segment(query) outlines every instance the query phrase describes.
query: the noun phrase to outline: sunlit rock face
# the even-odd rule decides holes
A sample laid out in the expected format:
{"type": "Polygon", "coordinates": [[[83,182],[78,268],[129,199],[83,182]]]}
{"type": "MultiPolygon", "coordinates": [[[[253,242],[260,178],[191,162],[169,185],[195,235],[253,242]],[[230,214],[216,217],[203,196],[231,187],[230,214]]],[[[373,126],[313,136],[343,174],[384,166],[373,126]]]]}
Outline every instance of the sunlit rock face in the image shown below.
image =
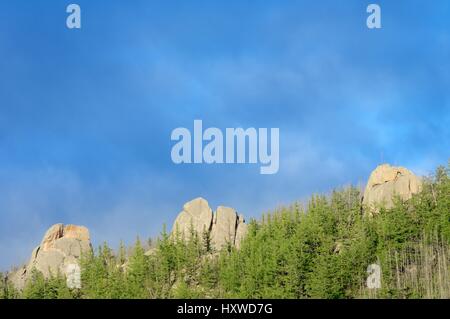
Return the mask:
{"type": "Polygon", "coordinates": [[[245,236],[247,231],[247,226],[242,215],[238,215],[235,209],[223,206],[219,206],[214,213],[206,200],[202,198],[197,198],[184,205],[182,210],[177,217],[172,228],[172,236],[177,233],[187,239],[191,236],[193,230],[201,239],[205,233],[209,235],[212,245],[215,249],[219,250],[229,245],[239,248],[241,241],[245,236]]]}
{"type": "Polygon", "coordinates": [[[53,275],[60,274],[66,277],[69,288],[81,288],[81,273],[79,265],[79,260],[82,254],[90,252],[92,249],[90,238],[89,230],[83,226],[56,224],[47,230],[39,246],[34,249],[29,263],[9,276],[11,281],[16,288],[22,290],[31,275],[33,268],[41,272],[46,279],[53,275]]]}
{"type": "Polygon", "coordinates": [[[387,208],[391,208],[393,205],[393,199],[395,195],[399,196],[402,200],[407,200],[420,191],[422,183],[421,179],[415,175],[409,170],[403,167],[395,167],[388,164],[384,164],[379,166],[371,173],[364,192],[363,200],[363,204],[370,213],[376,212],[378,206],[383,205],[387,208]]]}

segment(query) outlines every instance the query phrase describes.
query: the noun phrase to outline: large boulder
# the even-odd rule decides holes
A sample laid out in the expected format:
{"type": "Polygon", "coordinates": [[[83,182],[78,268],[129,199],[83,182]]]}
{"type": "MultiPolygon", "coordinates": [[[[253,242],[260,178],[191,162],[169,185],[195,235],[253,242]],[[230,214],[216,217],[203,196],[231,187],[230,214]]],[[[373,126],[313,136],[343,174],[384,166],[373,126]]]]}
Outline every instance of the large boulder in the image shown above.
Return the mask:
{"type": "Polygon", "coordinates": [[[389,164],[384,164],[379,166],[371,173],[364,192],[363,199],[363,205],[371,212],[376,211],[378,206],[382,205],[386,208],[391,208],[393,205],[393,200],[394,196],[399,196],[401,199],[406,200],[410,199],[412,195],[420,191],[422,182],[420,178],[415,175],[409,170],[403,167],[390,166],[389,164]]]}
{"type": "Polygon", "coordinates": [[[211,241],[216,248],[221,248],[225,246],[230,243],[230,244],[234,245],[235,240],[238,221],[237,214],[234,209],[229,207],[219,206],[216,211],[211,231],[211,241]]]}
{"type": "Polygon", "coordinates": [[[214,214],[205,198],[197,198],[184,205],[183,210],[177,217],[172,228],[172,235],[179,234],[188,240],[192,231],[198,234],[200,238],[203,238],[203,234],[207,233],[210,237],[212,246],[219,250],[231,243],[232,246],[240,247],[240,241],[245,237],[247,226],[242,215],[238,216],[236,210],[229,207],[219,206],[214,214]]]}
{"type": "Polygon", "coordinates": [[[57,224],[49,229],[44,236],[39,246],[34,249],[32,255],[28,264],[11,274],[10,279],[14,286],[20,290],[25,286],[26,282],[30,277],[33,269],[41,272],[46,279],[53,275],[60,274],[66,276],[67,280],[67,284],[69,288],[81,288],[79,260],[82,254],[90,252],[92,249],[89,232],[87,228],[82,226],[57,224]]]}
{"type": "Polygon", "coordinates": [[[193,231],[200,235],[205,231],[209,232],[211,229],[213,214],[211,209],[208,203],[205,199],[201,198],[197,198],[193,200],[184,204],[183,209],[179,214],[176,219],[172,231],[174,232],[178,232],[183,235],[188,239],[192,230],[193,231]]]}
{"type": "Polygon", "coordinates": [[[236,230],[235,245],[237,249],[240,249],[241,245],[241,242],[246,235],[247,233],[248,227],[246,223],[243,215],[240,215],[238,219],[237,228],[236,230]]]}

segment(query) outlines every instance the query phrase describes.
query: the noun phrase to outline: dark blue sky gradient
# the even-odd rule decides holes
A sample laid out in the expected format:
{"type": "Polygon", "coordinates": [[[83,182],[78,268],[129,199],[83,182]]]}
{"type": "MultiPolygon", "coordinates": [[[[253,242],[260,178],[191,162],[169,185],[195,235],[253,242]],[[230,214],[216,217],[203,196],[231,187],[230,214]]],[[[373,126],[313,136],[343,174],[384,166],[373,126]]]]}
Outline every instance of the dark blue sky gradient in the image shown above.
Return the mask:
{"type": "Polygon", "coordinates": [[[25,261],[48,227],[57,222],[83,224],[89,227],[96,245],[105,240],[115,246],[121,239],[130,244],[138,234],[143,237],[156,236],[165,222],[170,227],[183,203],[197,196],[204,196],[214,208],[221,204],[231,206],[251,218],[280,205],[303,199],[315,192],[328,192],[334,187],[350,183],[363,185],[371,170],[382,161],[411,168],[418,174],[429,174],[437,165],[448,163],[450,147],[450,1],[376,1],[382,8],[382,30],[370,30],[365,26],[367,1],[74,1],[82,7],[82,30],[70,30],[65,27],[67,1],[0,1],[0,270],[25,261]],[[205,127],[280,127],[280,172],[275,175],[259,175],[259,165],[174,165],[170,158],[170,132],[177,127],[192,127],[194,119],[202,119],[205,127]]]}

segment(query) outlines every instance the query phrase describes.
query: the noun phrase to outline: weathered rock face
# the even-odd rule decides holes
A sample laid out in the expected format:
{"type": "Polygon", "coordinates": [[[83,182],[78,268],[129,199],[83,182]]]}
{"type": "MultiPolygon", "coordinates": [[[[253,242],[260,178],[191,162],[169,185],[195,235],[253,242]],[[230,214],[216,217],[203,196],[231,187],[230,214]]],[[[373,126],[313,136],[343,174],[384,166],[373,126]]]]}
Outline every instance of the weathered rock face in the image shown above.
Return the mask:
{"type": "Polygon", "coordinates": [[[91,251],[92,247],[90,241],[90,237],[88,229],[82,226],[55,224],[45,234],[41,243],[38,247],[34,249],[30,260],[28,264],[11,275],[10,278],[12,282],[17,289],[23,289],[33,269],[40,271],[47,279],[51,274],[55,275],[59,273],[66,276],[67,282],[69,288],[80,288],[81,284],[80,275],[79,259],[82,254],[91,251]]]}
{"type": "Polygon", "coordinates": [[[184,204],[183,209],[176,218],[172,231],[177,231],[184,235],[187,238],[189,238],[191,229],[197,233],[201,235],[205,231],[210,231],[212,223],[213,215],[212,211],[208,203],[205,199],[201,198],[197,198],[193,200],[184,204]]]}
{"type": "Polygon", "coordinates": [[[404,167],[395,167],[388,164],[384,164],[377,167],[371,174],[365,189],[363,199],[363,203],[369,210],[374,211],[376,205],[383,205],[387,208],[391,208],[393,205],[393,199],[394,195],[397,195],[404,200],[411,199],[412,195],[420,191],[422,182],[420,178],[404,167]]]}
{"type": "Polygon", "coordinates": [[[246,223],[243,215],[240,215],[239,218],[236,233],[235,241],[235,245],[237,249],[240,249],[242,240],[245,236],[247,233],[247,229],[248,227],[246,223]]]}
{"type": "Polygon", "coordinates": [[[211,240],[215,247],[218,248],[224,247],[228,243],[234,244],[236,233],[238,221],[236,211],[232,208],[221,206],[220,205],[217,209],[215,214],[211,231],[211,240]]]}
{"type": "Polygon", "coordinates": [[[235,210],[229,207],[219,206],[214,214],[207,201],[202,198],[197,198],[184,205],[183,210],[178,216],[175,221],[172,230],[172,235],[177,231],[189,239],[191,229],[201,236],[205,231],[209,233],[213,247],[217,249],[221,249],[229,243],[239,248],[241,240],[246,236],[247,226],[242,215],[238,216],[235,210]]]}

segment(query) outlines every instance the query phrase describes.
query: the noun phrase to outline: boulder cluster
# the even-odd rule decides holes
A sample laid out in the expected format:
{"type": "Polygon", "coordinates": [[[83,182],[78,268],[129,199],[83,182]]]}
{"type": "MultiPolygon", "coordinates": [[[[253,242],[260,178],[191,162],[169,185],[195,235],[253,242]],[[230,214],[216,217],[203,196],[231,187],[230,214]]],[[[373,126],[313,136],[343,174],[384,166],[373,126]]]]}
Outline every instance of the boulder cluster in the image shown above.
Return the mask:
{"type": "MultiPolygon", "coordinates": [[[[33,251],[29,263],[9,274],[8,278],[17,289],[22,290],[31,277],[34,270],[41,272],[45,278],[59,274],[66,277],[68,288],[81,288],[81,273],[79,261],[82,254],[91,252],[92,248],[89,231],[85,226],[55,224],[47,230],[40,244],[33,251]]],[[[202,235],[206,232],[210,238],[212,247],[220,249],[230,244],[239,249],[241,240],[246,234],[247,226],[242,215],[238,216],[234,208],[219,206],[214,214],[204,198],[197,198],[185,204],[182,211],[175,220],[172,234],[176,234],[176,228],[179,234],[188,238],[192,231],[202,235]]]]}
{"type": "Polygon", "coordinates": [[[14,286],[19,289],[23,289],[26,282],[31,276],[33,269],[40,271],[46,279],[52,275],[61,274],[67,278],[67,285],[71,288],[77,288],[81,287],[80,274],[79,259],[83,253],[90,252],[92,248],[91,244],[89,231],[86,227],[73,225],[54,224],[45,234],[39,246],[34,249],[28,263],[24,266],[10,275],[10,279],[14,286]]]}
{"type": "MultiPolygon", "coordinates": [[[[39,246],[34,249],[31,258],[27,264],[9,275],[10,280],[16,288],[22,289],[32,273],[33,269],[41,272],[46,278],[56,274],[64,275],[67,279],[68,288],[81,288],[81,282],[79,262],[81,254],[92,251],[89,230],[83,226],[56,224],[49,229],[44,236],[39,246]]],[[[202,239],[207,235],[213,248],[219,250],[230,245],[239,249],[242,241],[248,231],[243,215],[239,215],[234,208],[219,206],[214,213],[206,200],[202,198],[196,198],[184,204],[183,209],[178,215],[173,225],[171,236],[181,236],[187,239],[195,233],[202,239]]],[[[393,206],[393,197],[398,196],[404,200],[410,199],[412,195],[420,191],[422,183],[421,179],[405,168],[391,166],[387,163],[379,166],[371,173],[365,189],[362,201],[365,212],[371,215],[378,211],[379,204],[389,208],[393,206]]]]}
{"type": "Polygon", "coordinates": [[[201,236],[208,235],[210,239],[211,243],[214,248],[219,250],[227,245],[231,245],[239,249],[242,238],[246,235],[247,229],[247,225],[243,215],[238,215],[235,209],[229,207],[219,206],[214,214],[205,198],[197,198],[188,202],[184,205],[182,210],[177,217],[172,228],[172,235],[178,234],[188,239],[194,231],[201,236]]]}
{"type": "Polygon", "coordinates": [[[372,213],[377,211],[379,205],[384,205],[385,208],[391,208],[393,205],[393,200],[394,196],[398,196],[403,200],[407,200],[420,191],[422,183],[422,179],[415,175],[409,170],[403,167],[397,167],[386,164],[378,166],[371,174],[366,186],[363,197],[363,204],[369,213],[372,213]]]}

